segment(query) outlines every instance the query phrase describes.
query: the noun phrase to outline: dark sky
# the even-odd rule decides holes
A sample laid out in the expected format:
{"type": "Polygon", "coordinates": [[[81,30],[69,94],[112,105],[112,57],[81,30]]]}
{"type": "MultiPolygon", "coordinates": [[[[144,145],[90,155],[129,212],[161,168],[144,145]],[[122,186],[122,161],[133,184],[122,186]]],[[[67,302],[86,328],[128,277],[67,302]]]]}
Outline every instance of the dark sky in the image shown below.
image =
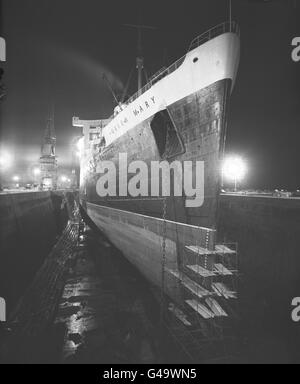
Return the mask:
{"type": "MultiPolygon", "coordinates": [[[[55,119],[58,142],[58,155],[61,166],[69,166],[71,161],[70,141],[81,132],[72,127],[72,115],[87,119],[108,117],[112,113],[113,101],[101,78],[103,71],[120,93],[135,62],[137,36],[135,31],[125,27],[124,23],[137,23],[140,8],[143,8],[143,23],[157,27],[157,31],[146,31],[144,37],[146,64],[149,73],[155,72],[166,63],[170,64],[185,53],[191,40],[199,34],[228,18],[228,0],[136,0],[2,0],[1,21],[2,36],[6,38],[8,48],[5,79],[8,94],[1,107],[1,144],[15,153],[16,166],[25,168],[38,159],[45,123],[51,103],[55,102],[55,119]]],[[[300,5],[294,0],[288,0],[268,2],[244,0],[233,0],[233,17],[240,23],[242,34],[242,50],[240,70],[231,103],[227,152],[240,154],[247,159],[250,169],[247,182],[249,187],[271,188],[276,187],[294,189],[300,186],[299,158],[300,128],[300,63],[294,63],[291,58],[291,40],[300,34],[300,5]]],[[[131,92],[135,91],[136,83],[132,83],[131,92]]]]}

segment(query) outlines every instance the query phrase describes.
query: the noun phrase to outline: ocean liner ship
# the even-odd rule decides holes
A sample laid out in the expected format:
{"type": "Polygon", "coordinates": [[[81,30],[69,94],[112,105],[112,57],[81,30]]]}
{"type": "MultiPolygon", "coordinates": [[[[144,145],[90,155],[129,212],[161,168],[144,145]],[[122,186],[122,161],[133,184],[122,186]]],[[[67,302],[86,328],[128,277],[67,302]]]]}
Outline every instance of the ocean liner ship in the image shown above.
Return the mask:
{"type": "MultiPolygon", "coordinates": [[[[235,298],[235,292],[225,280],[234,273],[229,256],[235,252],[231,248],[217,244],[217,221],[220,186],[220,164],[224,150],[229,102],[238,71],[240,52],[239,28],[235,22],[226,22],[215,27],[193,40],[185,56],[171,66],[160,71],[142,88],[124,104],[118,106],[111,118],[95,121],[84,121],[73,117],[73,126],[83,128],[83,141],[81,157],[81,180],[80,191],[82,207],[90,218],[123,253],[156,288],[163,289],[170,301],[180,308],[187,306],[205,319],[228,316],[219,301],[235,298]],[[169,196],[132,196],[118,193],[114,196],[101,197],[97,191],[100,162],[114,161],[119,176],[119,154],[126,154],[128,163],[135,161],[143,161],[150,166],[152,161],[166,161],[170,162],[201,161],[204,165],[204,201],[200,207],[188,207],[186,196],[175,196],[173,188],[169,196]]],[[[177,315],[184,323],[189,324],[183,313],[177,311],[177,315]]],[[[129,181],[117,179],[116,184],[122,188],[122,184],[129,181]]]]}

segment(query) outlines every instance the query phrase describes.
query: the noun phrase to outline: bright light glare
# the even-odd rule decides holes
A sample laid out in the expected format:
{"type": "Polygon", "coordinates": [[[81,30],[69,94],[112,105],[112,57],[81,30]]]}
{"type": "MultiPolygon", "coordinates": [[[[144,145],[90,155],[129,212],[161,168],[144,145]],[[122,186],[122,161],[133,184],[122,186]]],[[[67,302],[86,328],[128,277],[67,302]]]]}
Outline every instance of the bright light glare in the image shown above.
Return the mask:
{"type": "Polygon", "coordinates": [[[6,168],[10,167],[12,163],[12,159],[10,155],[8,153],[4,152],[2,153],[0,153],[0,167],[2,168],[6,168]]]}
{"type": "Polygon", "coordinates": [[[84,137],[83,137],[79,139],[76,144],[77,151],[76,154],[79,158],[83,155],[84,147],[84,137]]]}
{"type": "Polygon", "coordinates": [[[65,183],[66,181],[67,183],[68,179],[66,176],[62,176],[61,178],[61,182],[65,183]]]}
{"type": "Polygon", "coordinates": [[[229,180],[233,181],[238,182],[242,181],[244,179],[247,172],[247,168],[245,162],[239,157],[230,157],[224,161],[222,172],[223,172],[223,176],[229,180]]]}
{"type": "Polygon", "coordinates": [[[51,187],[52,185],[52,179],[45,179],[44,181],[44,185],[47,187],[51,187]]]}
{"type": "Polygon", "coordinates": [[[14,182],[19,182],[20,181],[20,177],[18,176],[14,176],[13,179],[14,182]]]}
{"type": "Polygon", "coordinates": [[[36,168],[33,170],[33,174],[36,176],[38,176],[42,173],[41,172],[40,168],[36,168]]]}

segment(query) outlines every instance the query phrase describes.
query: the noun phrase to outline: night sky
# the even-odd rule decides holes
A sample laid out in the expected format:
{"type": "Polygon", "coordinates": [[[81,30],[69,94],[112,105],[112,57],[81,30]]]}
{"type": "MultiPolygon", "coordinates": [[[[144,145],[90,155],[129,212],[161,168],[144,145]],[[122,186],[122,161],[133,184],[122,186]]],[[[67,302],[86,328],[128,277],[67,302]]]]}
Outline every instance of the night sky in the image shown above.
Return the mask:
{"type": "MultiPolygon", "coordinates": [[[[102,80],[102,74],[106,73],[117,93],[122,93],[130,72],[135,64],[137,33],[123,25],[138,22],[140,9],[143,8],[143,23],[158,28],[144,32],[144,51],[147,70],[151,75],[164,65],[169,64],[185,54],[191,40],[199,34],[229,18],[228,0],[150,0],[128,1],[112,0],[2,0],[1,21],[1,34],[7,41],[7,62],[4,66],[7,96],[1,107],[1,144],[15,154],[15,172],[25,172],[33,163],[38,161],[43,133],[51,104],[55,103],[55,122],[58,141],[57,152],[60,166],[69,167],[71,162],[70,142],[81,131],[72,127],[72,115],[87,119],[106,118],[112,113],[113,99],[102,80]]],[[[294,63],[291,58],[293,37],[300,36],[300,1],[288,0],[270,2],[242,0],[233,0],[233,18],[240,24],[242,36],[242,51],[240,69],[231,103],[227,152],[240,154],[248,161],[249,169],[247,188],[300,188],[299,156],[300,136],[300,63],[294,63]]],[[[136,90],[136,81],[132,81],[130,93],[136,90]]]]}

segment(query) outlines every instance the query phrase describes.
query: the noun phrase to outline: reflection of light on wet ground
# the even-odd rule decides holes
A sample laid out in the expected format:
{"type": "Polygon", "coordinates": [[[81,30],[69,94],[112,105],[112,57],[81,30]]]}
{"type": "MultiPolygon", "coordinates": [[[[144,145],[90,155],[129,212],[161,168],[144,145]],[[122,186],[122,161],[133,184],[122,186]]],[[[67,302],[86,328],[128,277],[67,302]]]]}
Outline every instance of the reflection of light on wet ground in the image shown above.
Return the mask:
{"type": "Polygon", "coordinates": [[[65,363],[109,364],[126,363],[155,363],[154,335],[149,333],[149,326],[146,318],[145,309],[141,303],[141,290],[131,269],[127,270],[128,266],[123,269],[123,262],[118,266],[117,255],[109,252],[114,252],[106,243],[92,242],[90,246],[82,237],[80,246],[75,249],[74,263],[70,268],[63,295],[57,315],[56,324],[62,324],[65,331],[62,359],[65,363]]]}
{"type": "Polygon", "coordinates": [[[67,333],[70,338],[67,338],[64,350],[64,358],[68,358],[69,356],[74,354],[83,343],[86,333],[96,330],[99,324],[97,320],[97,311],[94,304],[92,307],[88,302],[97,303],[99,295],[104,292],[100,292],[101,285],[100,280],[96,277],[88,277],[82,279],[78,278],[77,281],[75,280],[66,285],[56,323],[64,323],[67,329],[67,333]],[[77,342],[77,338],[79,341],[81,337],[81,342],[77,342]]]}

